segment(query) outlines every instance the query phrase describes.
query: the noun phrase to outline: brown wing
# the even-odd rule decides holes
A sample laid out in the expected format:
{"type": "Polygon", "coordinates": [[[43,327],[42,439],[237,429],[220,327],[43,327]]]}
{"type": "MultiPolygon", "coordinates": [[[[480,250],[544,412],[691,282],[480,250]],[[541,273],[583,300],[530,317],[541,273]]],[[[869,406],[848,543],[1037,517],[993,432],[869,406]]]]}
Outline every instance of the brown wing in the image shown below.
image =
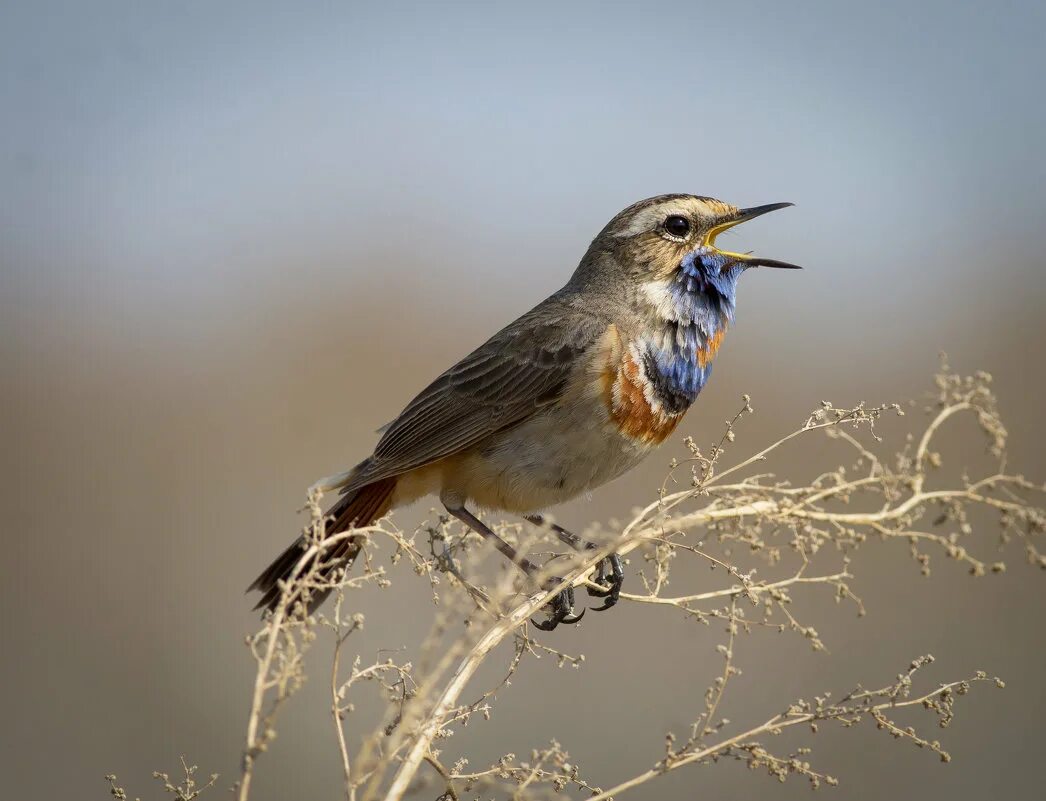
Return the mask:
{"type": "Polygon", "coordinates": [[[342,491],[349,492],[378,480],[400,474],[464,450],[493,433],[519,423],[560,398],[573,372],[586,364],[585,354],[606,330],[607,322],[572,308],[547,302],[515,321],[433,381],[386,428],[371,458],[363,462],[342,491]]]}

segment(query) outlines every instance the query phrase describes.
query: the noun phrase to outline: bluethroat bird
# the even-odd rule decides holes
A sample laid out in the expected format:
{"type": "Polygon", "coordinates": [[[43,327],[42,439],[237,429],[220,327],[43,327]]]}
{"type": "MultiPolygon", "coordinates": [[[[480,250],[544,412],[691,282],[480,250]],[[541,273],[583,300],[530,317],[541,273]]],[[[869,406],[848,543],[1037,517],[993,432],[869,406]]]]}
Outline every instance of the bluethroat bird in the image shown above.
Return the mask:
{"type": "MultiPolygon", "coordinates": [[[[433,381],[385,429],[372,454],[349,471],[319,481],[318,489],[340,491],[340,498],[327,512],[325,535],[369,525],[395,508],[436,493],[449,513],[492,543],[529,576],[538,573],[536,564],[520,556],[468,507],[516,513],[534,525],[547,525],[540,512],[614,479],[635,466],[672,433],[707,382],[713,360],[734,317],[737,282],[743,272],[754,266],[797,268],[788,263],[717,249],[715,237],[735,225],[793,204],[777,203],[742,209],[703,195],[670,194],[639,201],[617,214],[595,238],[566,285],[506,327],[433,381]]],[[[300,537],[250,587],[263,593],[258,607],[275,607],[284,581],[303,554],[300,537]]],[[[617,603],[623,578],[620,559],[612,554],[599,563],[594,578],[603,589],[588,592],[606,599],[601,610],[617,603]]],[[[573,589],[557,592],[540,627],[547,630],[575,621],[573,589]]],[[[351,536],[335,546],[328,572],[351,564],[363,542],[351,536]]],[[[594,547],[559,526],[550,526],[562,540],[576,549],[594,547]]],[[[309,606],[321,604],[324,594],[312,595],[309,606]]]]}

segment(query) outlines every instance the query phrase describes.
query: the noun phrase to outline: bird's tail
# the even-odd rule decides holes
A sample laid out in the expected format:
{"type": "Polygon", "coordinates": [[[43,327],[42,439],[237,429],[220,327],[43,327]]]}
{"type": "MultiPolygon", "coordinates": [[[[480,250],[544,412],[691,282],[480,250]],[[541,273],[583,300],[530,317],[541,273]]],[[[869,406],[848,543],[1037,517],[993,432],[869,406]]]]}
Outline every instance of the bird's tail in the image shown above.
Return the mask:
{"type": "MultiPolygon", "coordinates": [[[[375,482],[345,495],[326,513],[325,536],[330,536],[347,530],[352,527],[359,528],[369,525],[386,514],[391,507],[391,498],[397,479],[393,477],[375,482]]],[[[299,536],[247,589],[260,591],[262,596],[255,608],[275,609],[281,596],[280,582],[288,580],[303,554],[304,536],[299,536]]],[[[349,569],[362,546],[362,538],[353,536],[340,541],[322,558],[331,564],[323,569],[320,577],[327,579],[337,568],[349,569]]],[[[329,594],[328,590],[312,592],[309,603],[310,613],[320,606],[329,594]]]]}

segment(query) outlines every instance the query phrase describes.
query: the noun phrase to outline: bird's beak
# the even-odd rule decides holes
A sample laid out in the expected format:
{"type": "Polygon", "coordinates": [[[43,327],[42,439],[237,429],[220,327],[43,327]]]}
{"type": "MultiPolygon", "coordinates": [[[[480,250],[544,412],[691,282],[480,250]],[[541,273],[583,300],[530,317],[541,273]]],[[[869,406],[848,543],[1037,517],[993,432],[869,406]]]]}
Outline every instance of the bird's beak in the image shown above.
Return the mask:
{"type": "Polygon", "coordinates": [[[716,250],[720,253],[747,266],[761,266],[791,269],[802,269],[798,265],[776,260],[757,257],[750,254],[745,254],[722,251],[715,248],[715,239],[723,231],[767,213],[795,205],[789,202],[779,202],[739,210],[727,216],[720,222],[710,228],[705,237],[703,244],[716,250]]]}

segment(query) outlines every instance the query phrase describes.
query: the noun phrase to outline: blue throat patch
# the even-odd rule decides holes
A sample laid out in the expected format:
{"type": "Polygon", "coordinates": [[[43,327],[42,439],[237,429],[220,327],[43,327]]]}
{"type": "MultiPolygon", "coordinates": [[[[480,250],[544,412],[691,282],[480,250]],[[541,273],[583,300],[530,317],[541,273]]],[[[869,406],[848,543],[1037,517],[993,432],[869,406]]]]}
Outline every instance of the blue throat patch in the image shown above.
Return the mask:
{"type": "Polygon", "coordinates": [[[680,413],[686,410],[696,399],[711,374],[711,356],[708,352],[710,343],[722,336],[727,325],[734,317],[737,282],[745,267],[712,249],[702,246],[687,255],[681,263],[669,289],[673,302],[674,320],[665,320],[666,330],[660,341],[652,339],[646,343],[643,354],[645,371],[656,395],[668,413],[680,413]]]}

